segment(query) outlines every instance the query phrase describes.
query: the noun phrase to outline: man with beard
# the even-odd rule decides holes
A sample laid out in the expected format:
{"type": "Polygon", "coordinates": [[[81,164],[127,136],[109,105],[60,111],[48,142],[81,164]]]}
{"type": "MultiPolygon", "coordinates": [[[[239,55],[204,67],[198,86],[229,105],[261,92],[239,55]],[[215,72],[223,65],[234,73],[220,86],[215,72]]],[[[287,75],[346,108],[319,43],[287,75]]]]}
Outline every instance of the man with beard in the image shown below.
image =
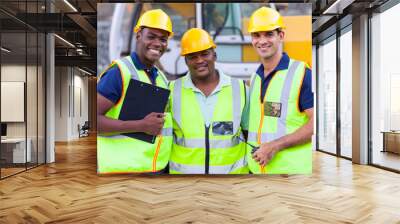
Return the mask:
{"type": "Polygon", "coordinates": [[[136,49],[131,55],[120,59],[113,62],[109,68],[100,76],[97,86],[98,142],[97,141],[98,159],[98,171],[100,174],[115,173],[162,173],[167,166],[170,154],[172,141],[172,121],[169,113],[151,113],[141,120],[130,120],[126,121],[118,120],[121,108],[124,102],[126,92],[131,79],[135,79],[139,81],[147,83],[164,88],[168,88],[168,83],[166,78],[162,72],[153,65],[157,62],[166,50],[168,45],[168,38],[173,35],[171,21],[168,15],[160,9],[146,11],[139,19],[134,31],[136,34],[136,49]],[[125,136],[120,134],[128,132],[142,132],[157,136],[154,144],[125,136]]]}

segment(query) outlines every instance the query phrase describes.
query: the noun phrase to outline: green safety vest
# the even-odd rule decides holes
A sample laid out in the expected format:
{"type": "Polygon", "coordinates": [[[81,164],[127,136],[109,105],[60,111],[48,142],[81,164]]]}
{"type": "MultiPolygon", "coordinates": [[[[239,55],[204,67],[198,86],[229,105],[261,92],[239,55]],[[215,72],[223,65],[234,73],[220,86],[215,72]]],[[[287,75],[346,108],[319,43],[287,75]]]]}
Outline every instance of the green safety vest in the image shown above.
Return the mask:
{"type": "MultiPolygon", "coordinates": [[[[305,113],[300,111],[298,107],[298,100],[301,87],[305,72],[306,65],[302,62],[290,60],[288,69],[277,71],[269,83],[263,102],[260,101],[262,81],[258,74],[253,74],[251,81],[250,92],[249,127],[248,143],[258,147],[262,143],[269,142],[294,132],[307,123],[309,119],[305,113]]],[[[252,173],[291,174],[310,174],[312,171],[312,146],[310,142],[281,150],[273,158],[265,167],[261,167],[252,157],[251,153],[252,147],[247,145],[247,159],[249,168],[252,173]]]]}
{"type": "MultiPolygon", "coordinates": [[[[172,144],[172,120],[170,112],[165,112],[165,122],[162,130],[162,134],[157,137],[154,144],[149,143],[122,135],[98,135],[97,140],[97,150],[98,174],[121,173],[139,173],[156,172],[162,170],[167,166],[170,155],[172,144]]],[[[151,84],[150,80],[146,73],[142,70],[137,70],[130,56],[128,56],[121,59],[114,61],[112,65],[116,64],[121,72],[123,86],[120,100],[111,108],[107,112],[105,116],[112,119],[118,119],[129,83],[132,78],[139,81],[151,84]]],[[[164,75],[159,71],[155,81],[157,86],[164,88],[168,88],[168,82],[164,75]]]]}
{"type": "Polygon", "coordinates": [[[218,98],[214,109],[213,116],[208,127],[206,127],[196,96],[192,89],[183,87],[185,80],[190,78],[190,74],[171,83],[170,87],[172,95],[171,100],[171,111],[173,119],[173,126],[174,138],[171,156],[169,164],[169,170],[171,174],[237,174],[248,173],[248,169],[246,161],[245,144],[239,140],[239,135],[243,138],[240,125],[242,113],[245,105],[245,88],[244,83],[236,79],[231,78],[231,85],[222,87],[218,93],[218,98]]]}

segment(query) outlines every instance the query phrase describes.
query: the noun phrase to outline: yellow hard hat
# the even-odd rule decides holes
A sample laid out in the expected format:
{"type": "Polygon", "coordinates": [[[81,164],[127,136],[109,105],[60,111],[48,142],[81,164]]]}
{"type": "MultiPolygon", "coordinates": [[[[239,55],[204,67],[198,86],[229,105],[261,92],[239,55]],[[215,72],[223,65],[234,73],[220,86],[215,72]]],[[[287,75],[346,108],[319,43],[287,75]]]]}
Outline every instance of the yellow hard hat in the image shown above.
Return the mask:
{"type": "Polygon", "coordinates": [[[248,32],[250,33],[264,31],[270,31],[274,30],[278,28],[285,28],[284,24],[283,23],[282,17],[276,10],[266,7],[261,7],[261,8],[254,11],[250,18],[248,28],[248,32]]]}
{"type": "Polygon", "coordinates": [[[210,35],[204,30],[200,28],[192,28],[185,32],[181,40],[181,55],[183,56],[191,53],[198,52],[209,49],[210,48],[216,48],[216,46],[213,41],[210,35]]]}
{"type": "Polygon", "coordinates": [[[168,32],[169,32],[169,37],[173,37],[172,27],[172,23],[170,18],[165,12],[160,9],[153,9],[155,10],[150,10],[145,12],[139,19],[134,29],[134,32],[137,33],[140,29],[140,27],[144,26],[146,27],[164,30],[168,32]]]}

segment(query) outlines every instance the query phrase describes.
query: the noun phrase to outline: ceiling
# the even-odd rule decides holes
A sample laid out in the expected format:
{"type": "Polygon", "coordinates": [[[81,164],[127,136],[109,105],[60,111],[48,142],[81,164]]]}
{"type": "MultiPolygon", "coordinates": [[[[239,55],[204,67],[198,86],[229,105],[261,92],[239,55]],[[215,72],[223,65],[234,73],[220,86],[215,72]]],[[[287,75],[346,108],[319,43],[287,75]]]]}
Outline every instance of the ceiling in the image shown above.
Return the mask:
{"type": "MultiPolygon", "coordinates": [[[[17,56],[29,54],[36,52],[37,41],[33,35],[28,34],[27,39],[19,37],[17,33],[26,32],[55,32],[60,38],[55,38],[56,65],[72,65],[81,67],[96,74],[96,46],[97,2],[117,2],[112,0],[107,1],[93,0],[0,0],[0,26],[3,33],[2,38],[2,45],[12,49],[16,48],[17,56]],[[26,40],[28,44],[27,52],[23,52],[26,40]]],[[[356,16],[363,12],[375,9],[389,0],[290,0],[280,1],[268,1],[270,2],[303,3],[312,3],[313,41],[315,43],[335,33],[338,27],[347,25],[351,23],[352,17],[356,16]]]]}
{"type": "Polygon", "coordinates": [[[96,25],[97,23],[96,0],[4,0],[0,0],[0,25],[2,32],[2,45],[13,50],[7,56],[7,60],[12,61],[24,61],[26,54],[28,59],[35,56],[37,51],[44,47],[41,43],[38,44],[36,39],[40,41],[44,38],[37,38],[38,33],[49,32],[57,34],[55,41],[55,45],[56,65],[69,65],[78,66],[96,75],[96,25]],[[28,35],[20,35],[26,31],[28,35]]]}
{"type": "Polygon", "coordinates": [[[351,24],[353,17],[357,17],[361,14],[368,12],[372,12],[387,2],[389,0],[311,0],[312,4],[312,22],[313,22],[312,26],[313,42],[314,44],[318,43],[327,38],[335,33],[339,30],[351,24]]]}

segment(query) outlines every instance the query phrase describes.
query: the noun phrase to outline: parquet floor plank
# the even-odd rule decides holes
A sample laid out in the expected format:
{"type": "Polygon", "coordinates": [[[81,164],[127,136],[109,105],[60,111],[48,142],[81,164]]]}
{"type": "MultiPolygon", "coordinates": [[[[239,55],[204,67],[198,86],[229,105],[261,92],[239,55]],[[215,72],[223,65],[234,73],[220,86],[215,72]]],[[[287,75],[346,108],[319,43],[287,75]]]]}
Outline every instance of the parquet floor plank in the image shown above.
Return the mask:
{"type": "Polygon", "coordinates": [[[223,176],[169,176],[135,175],[100,176],[96,175],[96,140],[94,136],[67,143],[56,144],[56,163],[42,166],[0,181],[0,223],[161,223],[325,223],[400,223],[400,175],[372,167],[353,164],[349,161],[314,151],[314,171],[312,175],[277,175],[267,176],[245,175],[223,176]]]}

